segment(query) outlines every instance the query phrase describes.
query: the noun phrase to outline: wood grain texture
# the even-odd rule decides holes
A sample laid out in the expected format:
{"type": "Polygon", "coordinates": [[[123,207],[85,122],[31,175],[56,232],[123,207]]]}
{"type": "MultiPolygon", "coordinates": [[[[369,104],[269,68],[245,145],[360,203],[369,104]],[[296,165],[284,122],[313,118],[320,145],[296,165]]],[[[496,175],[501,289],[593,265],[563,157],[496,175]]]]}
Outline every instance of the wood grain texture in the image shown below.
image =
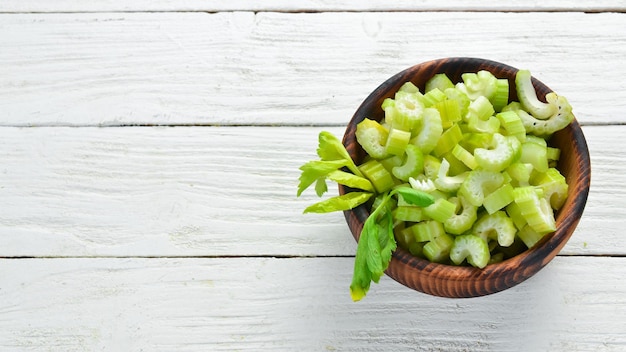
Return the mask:
{"type": "Polygon", "coordinates": [[[626,258],[581,258],[559,257],[535,277],[516,287],[493,296],[460,300],[436,298],[410,290],[386,277],[373,287],[366,299],[358,303],[351,302],[348,290],[352,269],[352,258],[226,258],[204,259],[0,259],[0,349],[8,351],[82,351],[105,350],[144,351],[266,351],[377,351],[389,349],[404,351],[623,351],[626,347],[626,320],[626,287],[622,280],[626,272],[626,258]]]}
{"type": "Polygon", "coordinates": [[[209,12],[228,11],[276,11],[299,12],[326,11],[588,11],[626,11],[626,2],[622,0],[601,0],[590,2],[583,2],[572,0],[519,1],[504,3],[496,3],[473,0],[468,1],[456,0],[443,2],[432,0],[412,1],[406,0],[396,1],[392,4],[384,0],[353,1],[307,0],[303,1],[275,0],[264,1],[244,0],[235,0],[226,2],[215,0],[141,0],[129,2],[120,0],[96,1],[64,0],[47,1],[43,2],[39,0],[7,0],[0,3],[0,12],[72,12],[155,11],[205,11],[209,12]]]}
{"type": "MultiPolygon", "coordinates": [[[[251,255],[353,255],[356,247],[341,213],[303,215],[301,210],[318,199],[311,190],[300,198],[296,198],[298,167],[308,160],[316,159],[317,133],[325,129],[339,136],[343,135],[344,127],[218,127],[24,128],[0,127],[0,198],[4,204],[0,216],[0,256],[140,256],[251,255]]],[[[625,255],[623,230],[626,225],[626,190],[616,185],[624,184],[626,143],[624,126],[584,126],[583,130],[588,140],[592,163],[592,183],[588,203],[579,226],[561,254],[592,255],[625,255]]]]}
{"type": "Polygon", "coordinates": [[[614,78],[626,75],[622,60],[626,55],[626,13],[494,13],[458,12],[286,13],[220,12],[210,13],[5,14],[0,17],[0,95],[1,126],[52,125],[199,124],[279,124],[300,125],[321,124],[343,125],[366,96],[388,77],[414,64],[441,57],[464,56],[487,58],[521,68],[528,68],[535,76],[569,99],[580,122],[584,124],[625,123],[626,91],[623,81],[614,78]]]}

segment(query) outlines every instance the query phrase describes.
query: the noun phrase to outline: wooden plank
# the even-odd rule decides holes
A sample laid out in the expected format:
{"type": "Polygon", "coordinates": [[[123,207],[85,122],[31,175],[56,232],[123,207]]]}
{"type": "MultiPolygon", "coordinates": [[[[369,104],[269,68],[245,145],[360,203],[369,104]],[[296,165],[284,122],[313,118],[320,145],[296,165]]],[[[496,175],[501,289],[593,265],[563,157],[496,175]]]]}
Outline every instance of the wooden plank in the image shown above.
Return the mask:
{"type": "Polygon", "coordinates": [[[337,11],[588,11],[625,11],[626,3],[622,0],[599,0],[585,3],[572,0],[521,1],[502,3],[487,2],[476,0],[465,1],[459,0],[445,1],[425,0],[417,2],[406,0],[394,1],[393,4],[383,0],[351,1],[306,0],[297,2],[286,0],[255,1],[249,0],[218,1],[204,0],[184,0],[180,1],[168,0],[145,0],[128,2],[119,0],[99,1],[60,0],[52,1],[26,0],[10,0],[0,3],[0,12],[16,13],[23,12],[37,13],[54,12],[126,12],[149,11],[204,11],[208,12],[229,11],[269,11],[302,12],[337,11]]]}
{"type": "MultiPolygon", "coordinates": [[[[295,198],[300,165],[316,157],[318,127],[217,127],[33,128],[6,128],[0,128],[1,177],[0,194],[3,204],[0,214],[0,256],[196,256],[237,255],[353,255],[356,247],[341,213],[302,215],[303,208],[319,199],[309,190],[300,198],[295,198]]],[[[626,191],[620,186],[626,182],[624,126],[585,126],[584,130],[588,138],[592,159],[592,188],[587,207],[578,228],[562,254],[626,255],[622,234],[626,224],[626,191]]],[[[343,135],[343,128],[326,129],[338,136],[343,135]]],[[[334,184],[329,189],[335,195],[334,184]]]]}
{"type": "Polygon", "coordinates": [[[318,258],[110,259],[0,259],[0,349],[14,351],[52,350],[57,351],[112,350],[137,351],[225,351],[248,350],[296,351],[345,350],[378,351],[393,347],[394,351],[519,351],[521,346],[528,351],[623,351],[626,347],[626,285],[622,284],[626,271],[626,258],[558,257],[533,278],[509,290],[490,296],[472,299],[445,299],[419,294],[384,276],[362,302],[352,303],[348,291],[352,268],[352,258],[318,258]]]}
{"type": "Polygon", "coordinates": [[[385,13],[277,13],[222,12],[212,13],[0,14],[0,109],[2,113],[1,126],[59,125],[190,124],[284,124],[295,125],[326,124],[343,125],[369,93],[388,77],[414,64],[439,57],[458,56],[485,57],[529,70],[553,89],[569,98],[580,121],[589,124],[626,122],[626,91],[618,78],[626,75],[622,59],[626,54],[626,13],[550,13],[403,12],[385,13]],[[599,67],[581,72],[580,67],[599,67]]]}

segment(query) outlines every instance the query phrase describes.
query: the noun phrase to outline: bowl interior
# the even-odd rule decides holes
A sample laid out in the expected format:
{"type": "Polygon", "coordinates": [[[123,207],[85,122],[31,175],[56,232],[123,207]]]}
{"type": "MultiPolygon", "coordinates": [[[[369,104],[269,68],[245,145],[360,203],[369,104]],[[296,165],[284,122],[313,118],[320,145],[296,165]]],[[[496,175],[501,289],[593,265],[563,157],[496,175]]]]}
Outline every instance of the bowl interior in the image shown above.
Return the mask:
{"type": "MultiPolygon", "coordinates": [[[[557,231],[545,237],[532,248],[516,256],[496,264],[491,264],[483,269],[469,267],[438,264],[413,256],[407,251],[399,247],[394,253],[386,274],[408,287],[428,294],[445,297],[471,297],[487,295],[498,292],[518,284],[532,276],[554,258],[571,236],[583,212],[589,190],[590,178],[590,161],[586,141],[579,124],[575,119],[568,127],[554,134],[549,141],[549,145],[560,148],[562,153],[557,167],[565,177],[569,186],[568,197],[564,205],[556,215],[557,231]]],[[[413,66],[393,76],[383,83],[367,97],[357,110],[347,126],[343,141],[346,148],[357,165],[362,162],[366,154],[355,139],[356,125],[366,117],[380,121],[385,116],[380,104],[387,98],[392,97],[404,82],[410,81],[424,91],[426,81],[436,74],[445,73],[454,82],[460,82],[462,73],[488,70],[499,78],[509,79],[509,101],[517,100],[515,89],[515,76],[518,69],[495,61],[473,58],[448,58],[430,61],[413,66]]],[[[369,209],[364,205],[343,213],[355,239],[358,240],[363,224],[369,215],[369,209]]],[[[545,95],[552,91],[544,83],[532,78],[538,98],[545,101],[545,95]]],[[[343,194],[350,191],[347,187],[339,185],[339,193],[343,194]]]]}

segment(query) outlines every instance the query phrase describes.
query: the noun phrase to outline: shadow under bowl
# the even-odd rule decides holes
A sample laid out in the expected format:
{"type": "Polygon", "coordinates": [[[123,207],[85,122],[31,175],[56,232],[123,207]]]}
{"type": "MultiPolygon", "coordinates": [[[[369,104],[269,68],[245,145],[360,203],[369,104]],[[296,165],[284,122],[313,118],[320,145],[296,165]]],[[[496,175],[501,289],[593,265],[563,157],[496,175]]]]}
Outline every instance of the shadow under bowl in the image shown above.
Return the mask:
{"type": "MultiPolygon", "coordinates": [[[[590,187],[590,158],[585,138],[578,122],[576,118],[568,127],[554,134],[548,142],[550,146],[559,148],[561,153],[557,168],[564,175],[569,186],[567,200],[556,216],[557,231],[545,236],[533,247],[513,257],[499,263],[491,264],[482,269],[466,266],[456,266],[434,263],[412,255],[406,250],[400,247],[394,252],[386,274],[402,284],[417,291],[436,296],[455,298],[477,297],[496,293],[514,286],[531,277],[552,260],[564,246],[574,231],[584,210],[590,187]]],[[[460,82],[462,73],[488,70],[498,78],[505,78],[509,80],[509,101],[517,101],[515,86],[515,75],[519,69],[497,62],[483,59],[458,57],[433,60],[413,66],[393,76],[383,83],[368,96],[356,111],[348,125],[343,138],[343,142],[350,155],[357,165],[361,164],[366,154],[355,138],[356,125],[366,118],[380,121],[385,116],[381,106],[384,99],[392,98],[404,82],[411,81],[423,92],[427,81],[436,74],[444,73],[454,82],[460,82]]],[[[369,210],[365,204],[343,213],[353,236],[358,241],[362,227],[369,214],[369,210]]],[[[532,81],[539,99],[545,101],[545,95],[553,90],[533,77],[532,81]]],[[[344,194],[351,190],[339,184],[339,193],[344,194]]]]}

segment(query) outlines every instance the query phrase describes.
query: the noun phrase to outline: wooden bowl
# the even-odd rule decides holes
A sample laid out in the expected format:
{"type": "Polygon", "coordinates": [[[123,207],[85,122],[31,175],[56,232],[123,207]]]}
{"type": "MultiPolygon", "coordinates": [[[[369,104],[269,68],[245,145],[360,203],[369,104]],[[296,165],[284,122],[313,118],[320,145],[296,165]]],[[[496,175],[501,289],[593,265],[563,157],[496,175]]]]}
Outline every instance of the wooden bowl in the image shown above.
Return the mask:
{"type": "MultiPolygon", "coordinates": [[[[590,186],[590,159],[585,138],[578,122],[574,120],[568,127],[554,134],[548,143],[561,149],[561,156],[557,167],[565,177],[569,186],[569,195],[564,205],[556,215],[557,231],[546,236],[533,247],[516,256],[499,263],[488,265],[482,269],[433,263],[412,255],[406,250],[399,247],[394,253],[386,274],[406,286],[421,292],[437,296],[454,298],[483,296],[495,293],[514,286],[524,281],[536,273],[553,259],[564,246],[574,231],[584,210],[590,186]]],[[[403,83],[411,80],[423,93],[426,80],[438,73],[446,73],[453,82],[459,82],[462,73],[488,70],[499,78],[508,78],[510,88],[510,100],[518,100],[515,88],[515,76],[518,69],[498,62],[474,58],[446,58],[426,62],[413,66],[391,77],[371,93],[356,111],[348,125],[342,141],[358,166],[363,160],[365,153],[358,143],[355,136],[356,125],[366,117],[380,121],[384,115],[381,105],[384,99],[393,96],[403,83]]],[[[343,213],[354,237],[358,241],[363,224],[369,215],[369,209],[364,205],[343,213]]],[[[538,98],[545,101],[545,95],[552,90],[533,77],[532,81],[537,91],[538,98]]],[[[339,193],[344,194],[350,190],[340,185],[339,193]]]]}

